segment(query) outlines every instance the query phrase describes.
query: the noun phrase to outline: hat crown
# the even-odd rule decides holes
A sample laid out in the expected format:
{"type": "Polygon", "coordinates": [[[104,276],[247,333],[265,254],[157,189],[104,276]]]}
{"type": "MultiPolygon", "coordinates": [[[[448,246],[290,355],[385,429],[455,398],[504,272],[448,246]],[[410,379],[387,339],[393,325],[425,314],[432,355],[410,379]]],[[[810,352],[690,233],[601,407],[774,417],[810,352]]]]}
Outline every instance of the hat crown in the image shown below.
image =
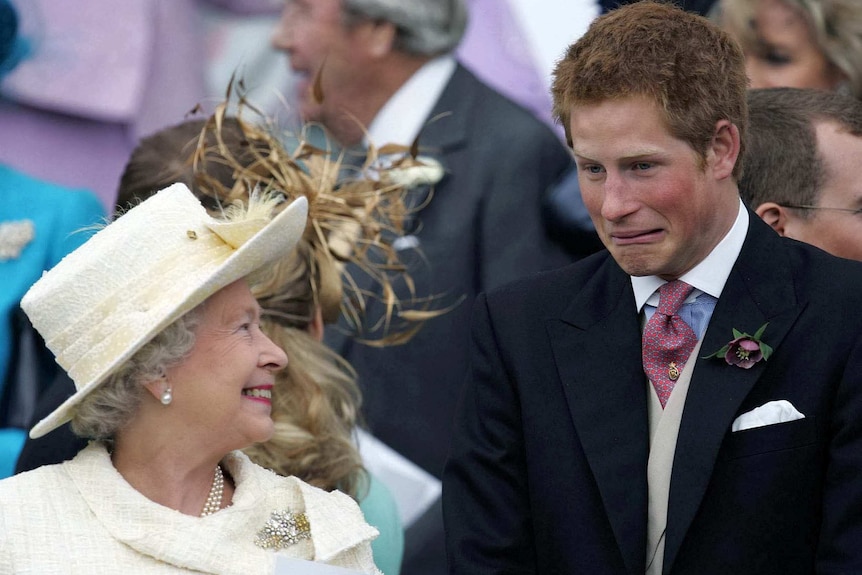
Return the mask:
{"type": "MultiPolygon", "coordinates": [[[[298,241],[305,227],[307,200],[300,197],[270,221],[256,213],[254,218],[230,222],[218,220],[209,215],[194,195],[182,184],[176,184],[150,197],[98,232],[82,246],[67,256],[32,286],[22,300],[22,307],[61,365],[71,376],[78,391],[66,404],[65,418],[50,429],[70,418],[67,410],[103,381],[163,329],[222,288],[288,254],[298,241]]],[[[39,428],[48,418],[32,431],[40,435],[50,430],[39,428]]]]}

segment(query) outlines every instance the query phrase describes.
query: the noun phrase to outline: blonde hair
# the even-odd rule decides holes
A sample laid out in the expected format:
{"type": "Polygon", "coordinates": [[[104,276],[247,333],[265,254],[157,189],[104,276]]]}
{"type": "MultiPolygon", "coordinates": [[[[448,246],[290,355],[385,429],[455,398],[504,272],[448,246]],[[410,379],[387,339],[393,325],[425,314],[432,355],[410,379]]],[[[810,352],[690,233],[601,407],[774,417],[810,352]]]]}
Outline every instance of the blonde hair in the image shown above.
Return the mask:
{"type": "MultiPolygon", "coordinates": [[[[846,80],[850,94],[858,99],[862,99],[862,4],[857,0],[781,0],[782,3],[795,10],[806,22],[818,47],[828,61],[840,71],[846,80]]],[[[753,25],[759,0],[723,0],[719,17],[726,19],[740,32],[742,43],[747,47],[756,44],[756,32],[753,25]]]]}
{"type": "Polygon", "coordinates": [[[339,489],[359,499],[366,486],[361,459],[354,445],[352,435],[357,422],[361,399],[354,372],[347,362],[303,329],[285,326],[271,319],[265,319],[262,326],[266,333],[289,354],[290,360],[286,369],[277,375],[273,397],[272,417],[275,425],[274,435],[269,441],[249,447],[245,451],[253,461],[282,475],[295,475],[316,486],[328,490],[339,489]]]}
{"type": "Polygon", "coordinates": [[[391,287],[391,281],[411,282],[391,243],[404,234],[403,226],[410,214],[405,201],[410,192],[406,171],[426,167],[409,147],[385,146],[388,161],[384,167],[375,162],[377,152],[372,146],[365,166],[348,169],[342,163],[342,157],[311,145],[299,134],[297,147],[289,153],[266,120],[253,124],[241,118],[243,111],[257,113],[240,94],[237,115],[227,116],[228,101],[218,106],[214,114],[204,120],[193,120],[146,138],[127,166],[120,190],[121,204],[142,200],[176,179],[187,182],[209,211],[217,212],[236,201],[245,202],[255,190],[279,193],[291,200],[301,195],[309,200],[309,220],[298,246],[251,286],[264,311],[262,326],[266,334],[286,351],[291,361],[275,380],[272,415],[276,431],[269,441],[246,449],[252,460],[280,474],[293,475],[324,489],[339,489],[359,499],[368,483],[353,437],[362,404],[354,369],[342,358],[312,337],[308,330],[318,309],[327,324],[346,316],[358,339],[373,345],[390,345],[408,340],[427,319],[443,313],[429,309],[430,301],[399,301],[391,287]],[[346,263],[353,263],[381,285],[380,293],[385,294],[386,322],[366,330],[361,318],[371,292],[360,290],[346,271],[346,263]]]}

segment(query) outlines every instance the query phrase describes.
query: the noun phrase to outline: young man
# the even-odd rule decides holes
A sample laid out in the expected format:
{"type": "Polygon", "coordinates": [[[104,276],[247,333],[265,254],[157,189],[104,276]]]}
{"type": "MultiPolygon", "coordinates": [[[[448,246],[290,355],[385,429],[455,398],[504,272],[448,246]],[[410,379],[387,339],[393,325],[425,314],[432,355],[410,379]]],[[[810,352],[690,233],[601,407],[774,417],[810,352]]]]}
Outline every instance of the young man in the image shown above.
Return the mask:
{"type": "Polygon", "coordinates": [[[600,17],[558,64],[553,89],[556,111],[567,130],[578,166],[584,201],[607,250],[563,269],[518,282],[480,297],[474,307],[472,364],[455,429],[452,454],[444,475],[444,506],[451,574],[546,573],[724,575],[843,573],[862,572],[862,483],[856,479],[862,469],[862,314],[848,312],[862,307],[862,266],[783,239],[742,205],[736,184],[746,123],[746,82],[742,52],[728,36],[706,20],[663,3],[643,1],[600,17]]]}
{"type": "Polygon", "coordinates": [[[788,88],[750,90],[748,97],[750,124],[745,164],[746,168],[739,186],[744,201],[779,234],[812,244],[840,257],[862,261],[862,183],[859,178],[858,160],[862,155],[862,102],[850,96],[834,92],[788,88]]]}

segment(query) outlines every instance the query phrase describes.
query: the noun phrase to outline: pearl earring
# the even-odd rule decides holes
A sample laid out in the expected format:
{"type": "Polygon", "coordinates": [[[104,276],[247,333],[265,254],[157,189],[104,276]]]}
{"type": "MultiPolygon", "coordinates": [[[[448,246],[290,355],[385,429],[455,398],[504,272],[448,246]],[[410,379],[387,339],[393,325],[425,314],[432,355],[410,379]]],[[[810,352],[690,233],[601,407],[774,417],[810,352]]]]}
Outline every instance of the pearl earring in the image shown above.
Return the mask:
{"type": "Polygon", "coordinates": [[[166,406],[172,402],[172,391],[169,385],[163,392],[160,399],[161,403],[166,406]]]}

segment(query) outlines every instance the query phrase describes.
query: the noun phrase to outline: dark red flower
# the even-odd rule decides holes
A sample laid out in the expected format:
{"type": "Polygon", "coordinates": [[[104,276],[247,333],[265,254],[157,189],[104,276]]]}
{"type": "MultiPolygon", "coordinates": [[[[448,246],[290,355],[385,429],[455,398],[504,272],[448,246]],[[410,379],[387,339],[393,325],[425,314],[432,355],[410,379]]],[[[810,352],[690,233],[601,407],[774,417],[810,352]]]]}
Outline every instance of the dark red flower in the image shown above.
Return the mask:
{"type": "Polygon", "coordinates": [[[728,348],[724,356],[726,362],[730,365],[734,365],[746,369],[750,368],[763,358],[763,354],[759,343],[748,337],[740,337],[733,340],[728,344],[728,348]]]}

